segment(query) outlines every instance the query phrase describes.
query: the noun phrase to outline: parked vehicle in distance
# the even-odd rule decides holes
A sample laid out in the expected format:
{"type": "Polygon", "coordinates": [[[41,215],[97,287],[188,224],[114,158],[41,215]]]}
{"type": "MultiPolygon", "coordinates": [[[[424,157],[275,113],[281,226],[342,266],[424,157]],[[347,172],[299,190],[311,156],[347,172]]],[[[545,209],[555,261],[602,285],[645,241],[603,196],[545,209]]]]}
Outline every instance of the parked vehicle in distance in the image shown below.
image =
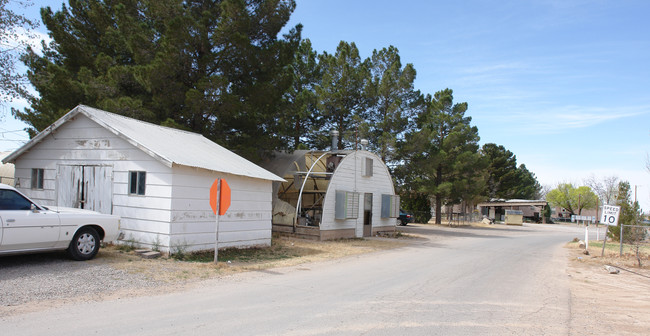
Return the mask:
{"type": "Polygon", "coordinates": [[[102,214],[94,211],[73,208],[53,207],[46,207],[37,204],[11,186],[4,184],[0,184],[0,255],[40,252],[59,250],[65,250],[72,259],[79,260],[90,260],[98,253],[101,241],[108,242],[117,240],[120,233],[120,220],[118,216],[102,214]]]}
{"type": "Polygon", "coordinates": [[[402,209],[400,209],[398,220],[398,224],[402,226],[405,226],[413,221],[413,215],[409,213],[402,209]]]}

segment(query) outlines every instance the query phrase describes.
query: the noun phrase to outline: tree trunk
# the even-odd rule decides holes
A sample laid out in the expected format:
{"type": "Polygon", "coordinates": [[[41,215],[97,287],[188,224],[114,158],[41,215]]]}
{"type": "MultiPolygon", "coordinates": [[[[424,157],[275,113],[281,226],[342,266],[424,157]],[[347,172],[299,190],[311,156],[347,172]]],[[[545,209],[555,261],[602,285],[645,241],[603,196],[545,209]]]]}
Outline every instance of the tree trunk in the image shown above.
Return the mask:
{"type": "Polygon", "coordinates": [[[442,204],[441,195],[439,194],[435,194],[435,212],[436,216],[435,223],[437,224],[441,224],[441,215],[442,217],[441,210],[441,202],[442,204]]]}
{"type": "Polygon", "coordinates": [[[294,145],[294,150],[297,150],[300,142],[300,135],[301,127],[300,120],[297,120],[295,123],[294,145]]]}
{"type": "MultiPolygon", "coordinates": [[[[438,191],[435,195],[436,199],[436,219],[435,223],[437,224],[441,224],[442,215],[441,212],[442,196],[438,191]]],[[[442,166],[439,164],[436,170],[436,175],[434,184],[437,192],[438,188],[442,181],[442,166]]]]}

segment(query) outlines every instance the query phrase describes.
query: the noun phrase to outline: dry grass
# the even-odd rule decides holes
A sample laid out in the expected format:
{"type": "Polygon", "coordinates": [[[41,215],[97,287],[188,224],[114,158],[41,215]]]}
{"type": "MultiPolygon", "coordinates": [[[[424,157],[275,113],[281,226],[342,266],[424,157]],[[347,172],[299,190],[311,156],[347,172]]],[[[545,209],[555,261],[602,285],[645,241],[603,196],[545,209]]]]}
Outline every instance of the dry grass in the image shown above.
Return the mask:
{"type": "Polygon", "coordinates": [[[206,279],[219,276],[241,272],[299,265],[305,263],[329,260],[355,255],[404,246],[406,242],[401,239],[350,239],[331,241],[313,241],[284,237],[273,238],[272,247],[245,249],[230,249],[219,252],[219,264],[214,265],[212,252],[208,252],[194,256],[189,255],[185,258],[191,261],[181,261],[171,258],[144,259],[132,252],[122,251],[115,247],[108,247],[100,251],[100,257],[96,261],[109,263],[113,267],[133,273],[141,274],[152,280],[170,283],[176,283],[182,281],[206,279]]]}
{"type": "MultiPolygon", "coordinates": [[[[621,257],[620,252],[620,247],[619,243],[607,243],[605,247],[604,256],[602,253],[602,242],[590,241],[588,250],[590,255],[582,255],[580,260],[585,262],[605,265],[609,265],[627,267],[638,268],[638,262],[635,251],[632,246],[633,245],[624,244],[623,253],[621,257]]],[[[650,246],[645,245],[640,248],[640,256],[643,268],[644,269],[650,269],[650,246]]],[[[567,244],[567,247],[580,250],[578,242],[574,241],[567,244]]]]}

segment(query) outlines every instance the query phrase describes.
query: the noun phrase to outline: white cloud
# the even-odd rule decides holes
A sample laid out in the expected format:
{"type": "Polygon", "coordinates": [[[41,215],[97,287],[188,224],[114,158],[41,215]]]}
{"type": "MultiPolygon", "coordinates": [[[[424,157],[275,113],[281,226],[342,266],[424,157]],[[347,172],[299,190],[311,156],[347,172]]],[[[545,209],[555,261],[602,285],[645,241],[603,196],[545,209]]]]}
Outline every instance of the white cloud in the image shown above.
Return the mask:
{"type": "MultiPolygon", "coordinates": [[[[493,122],[501,124],[509,124],[512,129],[520,129],[524,130],[529,134],[557,134],[565,131],[591,127],[621,119],[650,114],[650,106],[633,106],[610,108],[571,105],[552,107],[547,107],[514,106],[510,105],[499,113],[488,116],[493,122]],[[529,125],[536,125],[531,129],[529,125]]],[[[507,98],[507,95],[502,98],[507,98]]]]}

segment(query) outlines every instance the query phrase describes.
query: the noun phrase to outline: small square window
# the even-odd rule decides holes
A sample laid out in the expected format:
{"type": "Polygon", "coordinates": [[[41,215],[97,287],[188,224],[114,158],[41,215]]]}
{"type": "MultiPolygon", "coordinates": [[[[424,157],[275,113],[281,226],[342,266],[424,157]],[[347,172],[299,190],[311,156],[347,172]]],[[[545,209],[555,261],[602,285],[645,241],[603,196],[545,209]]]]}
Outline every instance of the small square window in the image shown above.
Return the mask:
{"type": "Polygon", "coordinates": [[[40,168],[34,168],[36,169],[32,169],[31,182],[31,189],[40,189],[40,190],[44,189],[44,169],[40,168]]]}
{"type": "Polygon", "coordinates": [[[145,195],[146,177],[146,172],[142,171],[129,171],[129,194],[140,195],[145,195]]]}

